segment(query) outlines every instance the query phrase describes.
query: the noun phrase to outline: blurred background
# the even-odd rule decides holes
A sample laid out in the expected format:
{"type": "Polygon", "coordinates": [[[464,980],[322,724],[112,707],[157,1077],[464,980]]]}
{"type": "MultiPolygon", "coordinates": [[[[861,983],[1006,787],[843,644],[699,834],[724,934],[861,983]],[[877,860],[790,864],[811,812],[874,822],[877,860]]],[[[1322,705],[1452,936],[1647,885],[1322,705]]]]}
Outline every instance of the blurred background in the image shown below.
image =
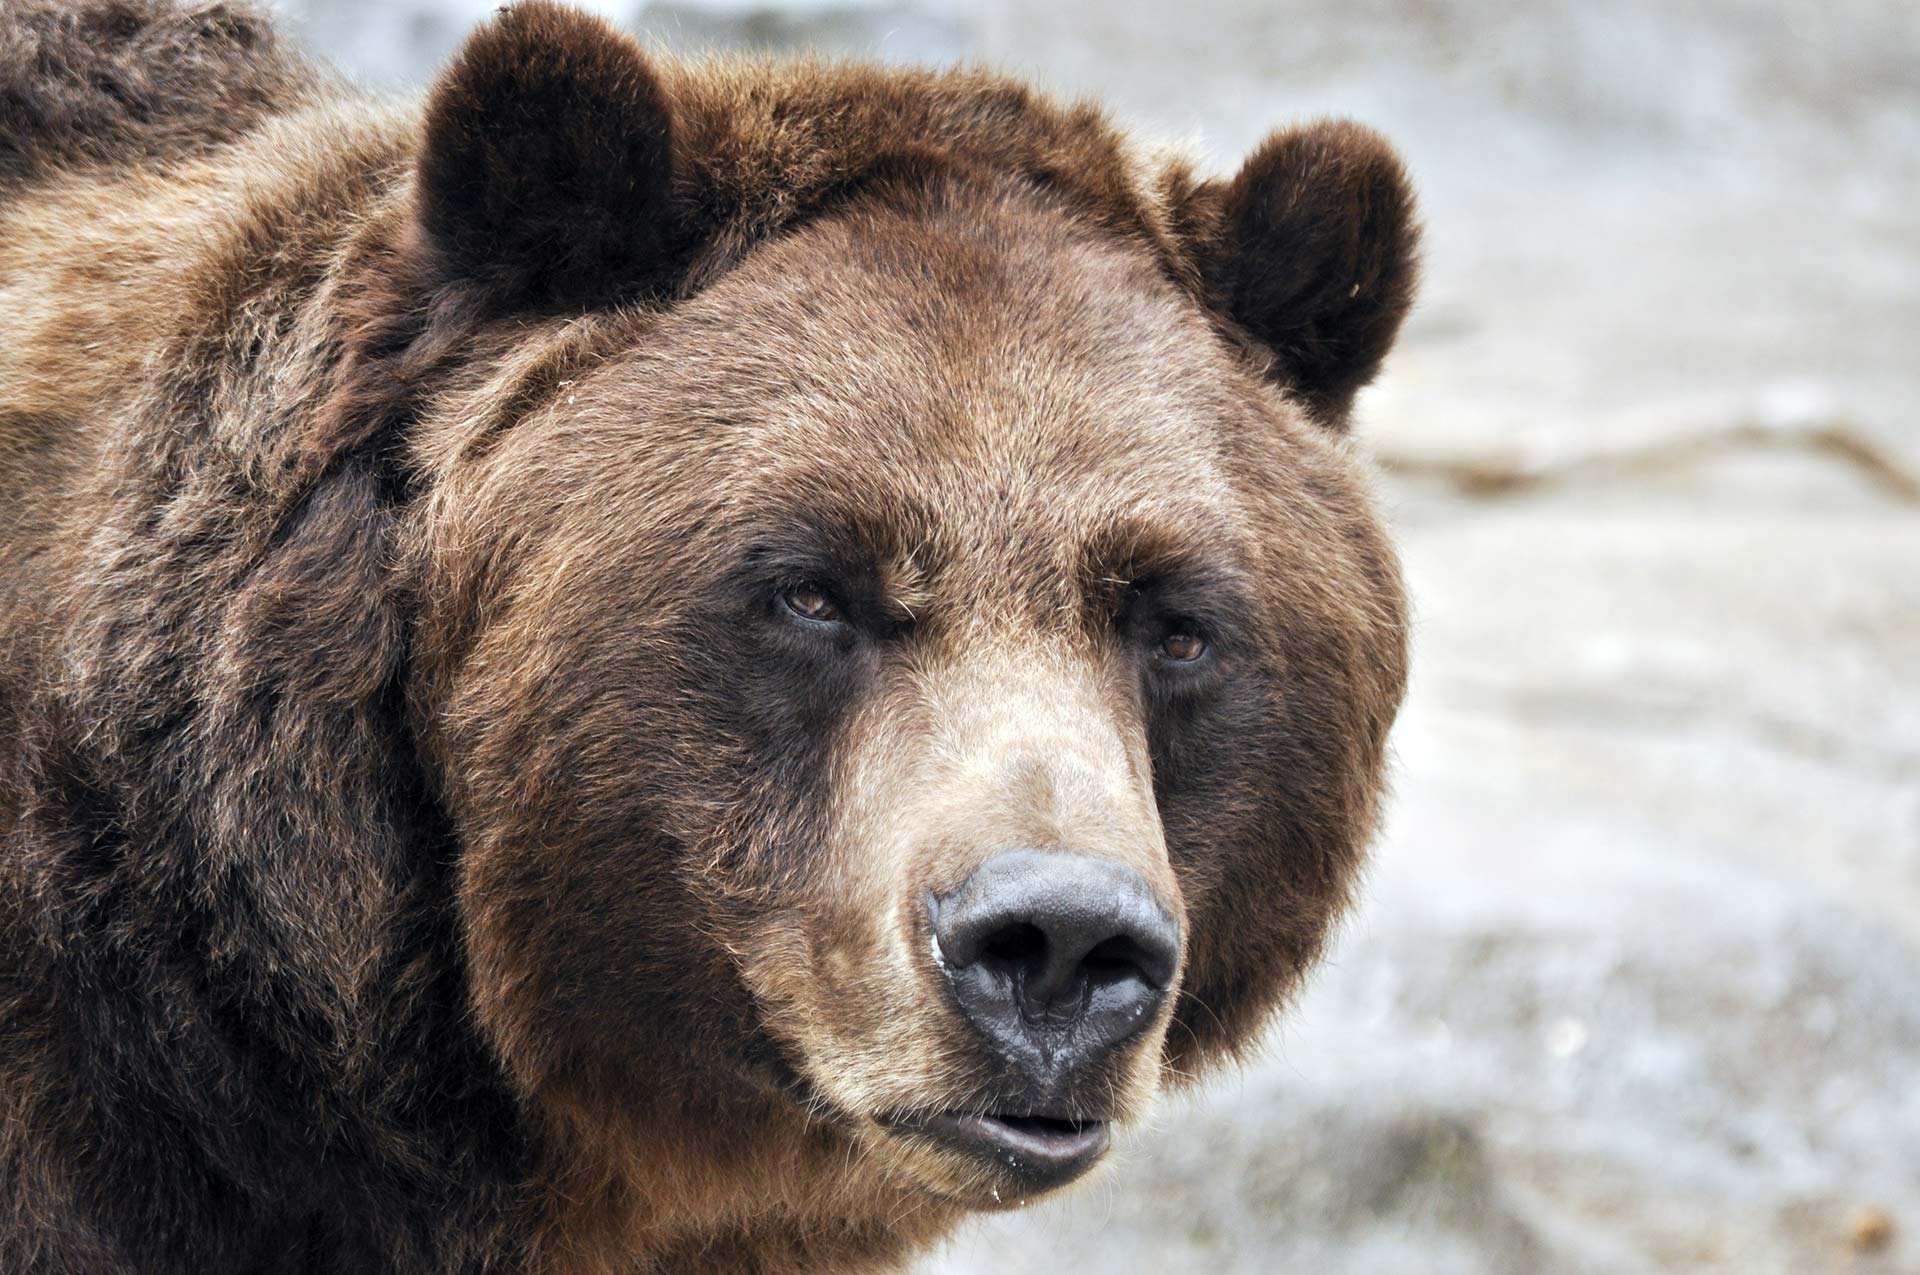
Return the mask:
{"type": "MultiPolygon", "coordinates": [[[[802,2],[605,0],[592,6],[674,49],[813,50],[915,62],[985,61],[1068,95],[1095,95],[1144,136],[1189,145],[1224,173],[1274,125],[1324,115],[1354,115],[1391,135],[1412,168],[1429,219],[1426,289],[1385,378],[1361,400],[1358,435],[1378,459],[1417,607],[1416,682],[1397,737],[1397,791],[1361,909],[1260,1060],[1164,1107],[1091,1186],[1058,1203],[974,1224],[917,1275],[1559,1272],[1920,1272],[1920,5],[1910,0],[1538,0],[1315,0],[802,2]]],[[[416,90],[491,0],[280,0],[305,42],[369,85],[416,90]]]]}

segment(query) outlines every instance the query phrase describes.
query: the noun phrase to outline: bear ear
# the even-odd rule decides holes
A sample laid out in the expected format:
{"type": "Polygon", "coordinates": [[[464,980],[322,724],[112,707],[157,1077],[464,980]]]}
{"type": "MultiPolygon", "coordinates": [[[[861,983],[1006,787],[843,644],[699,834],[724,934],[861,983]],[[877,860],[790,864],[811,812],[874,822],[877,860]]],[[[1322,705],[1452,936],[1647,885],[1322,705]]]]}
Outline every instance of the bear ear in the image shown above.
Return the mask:
{"type": "Polygon", "coordinates": [[[430,92],[418,173],[418,219],[442,281],[473,284],[500,309],[592,307],[658,286],[667,268],[673,125],[668,100],[638,43],[594,16],[536,0],[505,9],[472,35],[430,92]]]}
{"type": "Polygon", "coordinates": [[[1200,254],[1208,288],[1220,309],[1273,355],[1272,373],[1329,428],[1343,429],[1355,394],[1375,376],[1411,304],[1416,285],[1418,233],[1411,187],[1401,162],[1385,140],[1368,128],[1349,122],[1326,122],[1274,134],[1250,157],[1235,178],[1213,192],[1219,200],[1217,219],[1200,254]]]}

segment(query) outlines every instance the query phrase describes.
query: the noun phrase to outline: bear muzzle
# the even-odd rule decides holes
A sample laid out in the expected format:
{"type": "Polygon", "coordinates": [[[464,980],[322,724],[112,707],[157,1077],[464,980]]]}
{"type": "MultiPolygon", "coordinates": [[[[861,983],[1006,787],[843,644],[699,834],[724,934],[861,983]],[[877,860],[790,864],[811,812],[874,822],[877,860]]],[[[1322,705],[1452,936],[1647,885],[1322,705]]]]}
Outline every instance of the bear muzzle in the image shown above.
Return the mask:
{"type": "Polygon", "coordinates": [[[999,1111],[918,1113],[885,1121],[896,1132],[912,1132],[971,1158],[996,1163],[1023,1190],[1037,1192],[1063,1185],[1089,1170],[1110,1144],[1109,1120],[1090,1116],[1065,1098],[1157,1021],[1179,976],[1182,927],[1139,872],[1117,861],[1089,855],[1024,849],[1001,853],[981,864],[955,889],[925,897],[936,963],[958,1011],[1009,1073],[1024,1082],[999,1111]]]}

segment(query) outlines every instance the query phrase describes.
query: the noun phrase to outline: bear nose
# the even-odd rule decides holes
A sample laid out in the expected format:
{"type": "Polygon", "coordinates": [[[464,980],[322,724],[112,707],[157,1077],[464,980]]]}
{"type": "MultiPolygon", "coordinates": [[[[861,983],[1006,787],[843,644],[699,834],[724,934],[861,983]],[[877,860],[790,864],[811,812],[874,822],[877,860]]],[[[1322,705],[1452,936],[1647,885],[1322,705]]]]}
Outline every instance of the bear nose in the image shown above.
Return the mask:
{"type": "Polygon", "coordinates": [[[1180,959],[1180,928],[1139,873],[1121,863],[1085,855],[1023,850],[1001,853],[977,868],[957,889],[931,899],[933,929],[945,972],[965,1017],[1018,1061],[1051,1063],[1064,1051],[1076,1062],[1128,1039],[1150,1023],[1173,980],[1180,959]]]}

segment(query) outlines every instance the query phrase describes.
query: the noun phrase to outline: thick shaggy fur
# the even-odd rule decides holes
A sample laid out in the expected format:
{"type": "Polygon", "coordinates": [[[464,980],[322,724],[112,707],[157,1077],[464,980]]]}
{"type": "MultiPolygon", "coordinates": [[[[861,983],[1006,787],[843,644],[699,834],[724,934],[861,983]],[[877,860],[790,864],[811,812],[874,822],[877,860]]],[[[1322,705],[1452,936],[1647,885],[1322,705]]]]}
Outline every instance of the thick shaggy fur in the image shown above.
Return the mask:
{"type": "Polygon", "coordinates": [[[16,183],[66,167],[95,162],[164,161],[202,152],[235,139],[319,89],[314,72],[282,51],[277,36],[262,16],[245,7],[218,3],[178,6],[166,0],[115,0],[77,5],[53,0],[19,0],[8,5],[0,36],[0,184],[16,183]]]}
{"type": "Polygon", "coordinates": [[[1279,134],[1229,183],[1138,159],[1100,116],[982,74],[653,60],[600,22],[540,3],[506,10],[468,44],[420,110],[362,100],[285,54],[259,16],[229,4],[24,0],[0,11],[0,1270],[28,1275],[128,1272],[810,1271],[883,1269],[999,1194],[990,1176],[879,1132],[880,1111],[987,1104],[1008,1084],[931,989],[918,901],[993,848],[1044,838],[1131,862],[1184,923],[1183,989],[1137,1046],[1054,1098],[1099,1117],[1131,1117],[1154,1088],[1248,1044],[1320,951],[1370,836],[1405,665],[1399,576],[1340,432],[1411,301],[1415,229],[1404,174],[1377,137],[1345,124],[1279,134]],[[824,639],[777,620],[768,589],[835,580],[848,620],[824,639]],[[1170,614],[1206,630],[1220,657],[1181,683],[1142,656],[1170,614]]]}

